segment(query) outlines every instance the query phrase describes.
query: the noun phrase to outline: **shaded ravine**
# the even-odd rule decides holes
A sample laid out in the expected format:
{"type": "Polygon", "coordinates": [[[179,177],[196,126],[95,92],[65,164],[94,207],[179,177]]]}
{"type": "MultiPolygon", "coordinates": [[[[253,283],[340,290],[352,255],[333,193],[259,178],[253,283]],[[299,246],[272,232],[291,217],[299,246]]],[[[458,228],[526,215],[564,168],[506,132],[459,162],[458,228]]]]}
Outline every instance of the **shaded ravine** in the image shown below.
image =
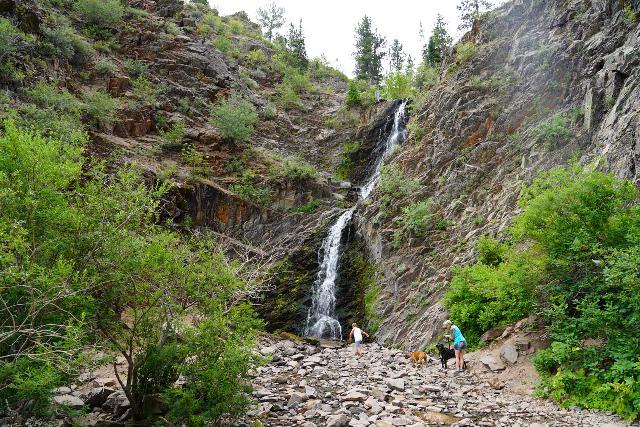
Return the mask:
{"type": "MultiPolygon", "coordinates": [[[[336,281],[343,251],[341,242],[344,229],[350,224],[356,205],[342,213],[331,227],[321,246],[319,253],[320,268],[313,286],[311,307],[308,312],[304,335],[318,338],[337,339],[342,339],[342,329],[336,314],[336,281]]],[[[374,166],[360,189],[359,196],[359,201],[367,199],[375,188],[380,178],[381,169],[385,159],[391,152],[394,146],[401,144],[406,139],[406,101],[402,101],[396,108],[392,130],[388,136],[380,139],[378,146],[383,145],[381,153],[375,161],[374,166]]]]}

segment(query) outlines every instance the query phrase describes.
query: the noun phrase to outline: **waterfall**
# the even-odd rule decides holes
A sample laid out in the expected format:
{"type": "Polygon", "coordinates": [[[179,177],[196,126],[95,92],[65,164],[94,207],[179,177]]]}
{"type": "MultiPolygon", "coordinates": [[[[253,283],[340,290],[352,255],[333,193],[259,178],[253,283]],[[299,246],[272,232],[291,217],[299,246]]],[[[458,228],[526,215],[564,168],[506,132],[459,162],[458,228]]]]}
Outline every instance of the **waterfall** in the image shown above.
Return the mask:
{"type": "MultiPolygon", "coordinates": [[[[336,303],[336,282],[338,270],[342,253],[341,240],[344,229],[348,226],[356,207],[353,207],[342,213],[329,230],[328,234],[322,244],[319,255],[321,259],[319,272],[314,283],[311,308],[308,313],[305,331],[305,335],[319,338],[342,339],[342,331],[340,323],[336,317],[335,311],[336,303]]],[[[402,101],[395,112],[392,130],[386,139],[381,138],[378,144],[385,144],[381,154],[377,159],[371,173],[360,190],[359,200],[363,200],[369,197],[380,178],[380,171],[385,159],[396,145],[401,144],[406,137],[405,119],[406,101],[402,101]]]]}

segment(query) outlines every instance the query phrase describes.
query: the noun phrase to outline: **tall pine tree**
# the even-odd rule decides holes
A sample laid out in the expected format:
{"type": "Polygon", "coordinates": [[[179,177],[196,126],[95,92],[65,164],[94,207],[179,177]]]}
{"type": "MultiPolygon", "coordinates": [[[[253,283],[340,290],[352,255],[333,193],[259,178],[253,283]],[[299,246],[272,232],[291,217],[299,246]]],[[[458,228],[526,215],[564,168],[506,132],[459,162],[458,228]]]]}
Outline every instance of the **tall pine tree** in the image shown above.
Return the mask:
{"type": "Polygon", "coordinates": [[[357,78],[366,80],[371,84],[378,84],[382,78],[382,60],[385,55],[384,48],[386,43],[385,38],[379,35],[373,27],[371,19],[366,14],[356,28],[356,50],[354,54],[356,65],[355,73],[357,78]]]}
{"type": "Polygon", "coordinates": [[[492,0],[460,0],[460,1],[457,7],[460,15],[460,21],[459,30],[467,30],[472,28],[474,23],[480,16],[484,12],[490,9],[493,5],[492,0]]]}
{"type": "Polygon", "coordinates": [[[406,55],[403,50],[403,45],[395,38],[389,50],[389,64],[390,72],[400,72],[403,67],[406,55]]]}
{"type": "Polygon", "coordinates": [[[450,46],[452,42],[452,38],[447,31],[447,24],[442,15],[438,14],[436,20],[436,22],[428,43],[426,53],[426,57],[423,59],[432,67],[436,67],[440,65],[446,51],[450,46]]]}
{"type": "Polygon", "coordinates": [[[300,69],[306,69],[308,64],[305,39],[302,26],[302,19],[300,19],[298,29],[292,24],[290,24],[289,32],[287,38],[287,47],[290,53],[292,65],[300,69]]]}

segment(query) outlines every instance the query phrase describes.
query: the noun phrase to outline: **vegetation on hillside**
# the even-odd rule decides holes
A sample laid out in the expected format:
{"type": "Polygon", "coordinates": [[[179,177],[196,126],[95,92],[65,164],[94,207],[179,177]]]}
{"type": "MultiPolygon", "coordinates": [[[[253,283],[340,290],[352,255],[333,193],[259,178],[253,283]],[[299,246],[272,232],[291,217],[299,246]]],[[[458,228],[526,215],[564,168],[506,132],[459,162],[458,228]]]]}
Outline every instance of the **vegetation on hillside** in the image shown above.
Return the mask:
{"type": "Polygon", "coordinates": [[[445,299],[445,305],[472,343],[476,343],[481,333],[490,328],[512,322],[532,313],[541,313],[551,328],[551,347],[539,352],[534,362],[543,377],[539,392],[560,401],[566,406],[580,406],[616,412],[630,419],[637,419],[640,414],[640,341],[635,338],[640,317],[640,208],[638,191],[630,181],[619,180],[608,174],[585,170],[575,165],[556,168],[540,175],[520,198],[522,212],[513,223],[508,241],[501,243],[486,239],[480,241],[478,263],[462,268],[455,273],[445,299]]]}

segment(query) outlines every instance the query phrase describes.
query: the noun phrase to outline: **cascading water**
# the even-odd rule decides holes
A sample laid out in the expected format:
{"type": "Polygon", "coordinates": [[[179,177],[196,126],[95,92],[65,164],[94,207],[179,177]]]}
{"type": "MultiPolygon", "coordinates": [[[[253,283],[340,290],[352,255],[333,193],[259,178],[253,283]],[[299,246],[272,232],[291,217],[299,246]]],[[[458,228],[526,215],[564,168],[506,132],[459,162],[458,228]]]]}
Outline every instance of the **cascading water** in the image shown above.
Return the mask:
{"type": "MultiPolygon", "coordinates": [[[[335,315],[336,299],[336,279],[342,252],[341,243],[342,233],[349,223],[355,210],[354,206],[343,213],[330,229],[328,234],[323,242],[320,253],[321,258],[320,269],[314,284],[311,307],[308,312],[305,335],[319,338],[342,339],[342,331],[340,323],[335,315]]],[[[381,168],[385,159],[394,147],[403,142],[406,137],[405,119],[406,101],[402,101],[395,112],[393,126],[388,138],[380,141],[384,146],[382,153],[377,159],[371,174],[360,189],[359,200],[368,198],[379,180],[381,168]]]]}

